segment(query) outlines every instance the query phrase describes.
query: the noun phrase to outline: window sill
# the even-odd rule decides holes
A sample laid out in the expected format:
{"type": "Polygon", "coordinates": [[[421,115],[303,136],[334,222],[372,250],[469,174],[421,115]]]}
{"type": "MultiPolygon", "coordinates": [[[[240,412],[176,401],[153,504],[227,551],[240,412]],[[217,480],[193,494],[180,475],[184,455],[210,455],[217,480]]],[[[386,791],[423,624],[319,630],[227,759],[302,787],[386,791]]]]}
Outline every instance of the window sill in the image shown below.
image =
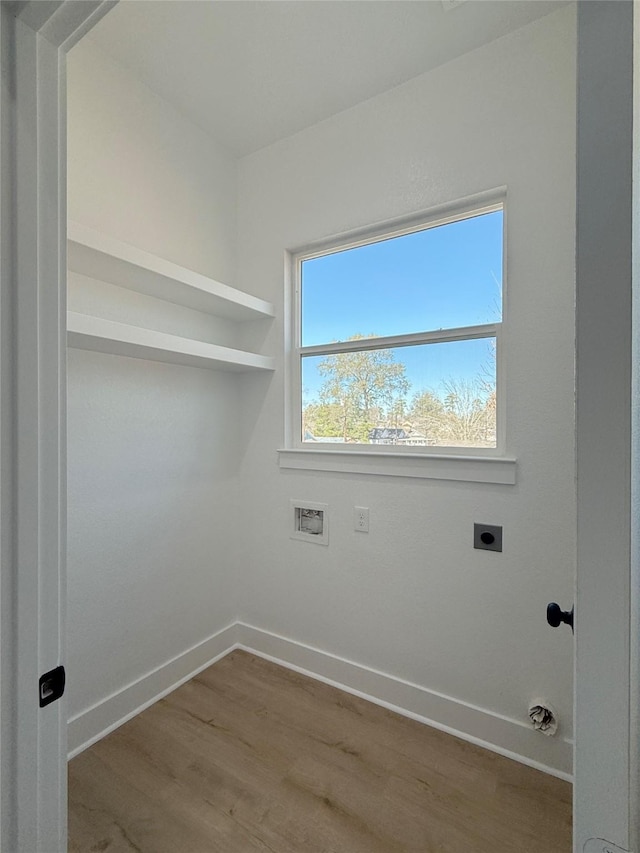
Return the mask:
{"type": "Polygon", "coordinates": [[[517,463],[514,458],[481,456],[433,455],[410,453],[357,452],[345,450],[278,449],[280,469],[316,470],[346,473],[366,474],[509,485],[515,484],[517,463]]]}

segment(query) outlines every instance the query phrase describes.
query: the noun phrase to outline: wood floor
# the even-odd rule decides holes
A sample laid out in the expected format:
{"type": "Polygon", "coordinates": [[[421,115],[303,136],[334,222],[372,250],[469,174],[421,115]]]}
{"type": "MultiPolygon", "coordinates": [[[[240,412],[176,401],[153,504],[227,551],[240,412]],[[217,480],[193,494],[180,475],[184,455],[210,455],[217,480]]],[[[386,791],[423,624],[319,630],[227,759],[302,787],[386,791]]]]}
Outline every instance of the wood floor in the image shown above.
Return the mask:
{"type": "Polygon", "coordinates": [[[437,853],[571,853],[571,785],[248,654],[237,650],[70,762],[69,771],[69,851],[135,851],[151,853],[437,853]]]}

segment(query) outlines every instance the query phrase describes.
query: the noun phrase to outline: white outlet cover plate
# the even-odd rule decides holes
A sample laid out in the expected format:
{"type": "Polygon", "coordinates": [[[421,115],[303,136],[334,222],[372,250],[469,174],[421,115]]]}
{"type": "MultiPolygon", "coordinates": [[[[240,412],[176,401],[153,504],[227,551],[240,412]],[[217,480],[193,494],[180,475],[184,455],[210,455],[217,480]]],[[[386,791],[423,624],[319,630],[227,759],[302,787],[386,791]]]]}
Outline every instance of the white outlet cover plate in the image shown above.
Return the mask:
{"type": "Polygon", "coordinates": [[[593,838],[587,841],[584,846],[584,853],[629,853],[631,852],[603,839],[593,838]]]}
{"type": "Polygon", "coordinates": [[[358,532],[369,533],[369,507],[354,506],[354,530],[358,532]]]}

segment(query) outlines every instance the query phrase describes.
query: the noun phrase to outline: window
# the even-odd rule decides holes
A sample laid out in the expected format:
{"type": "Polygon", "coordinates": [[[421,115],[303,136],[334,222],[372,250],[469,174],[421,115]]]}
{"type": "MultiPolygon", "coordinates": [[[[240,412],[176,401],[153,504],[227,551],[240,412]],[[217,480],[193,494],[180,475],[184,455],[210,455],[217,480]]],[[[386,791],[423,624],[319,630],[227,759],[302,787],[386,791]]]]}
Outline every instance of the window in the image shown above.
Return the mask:
{"type": "Polygon", "coordinates": [[[325,445],[357,451],[460,453],[492,451],[501,446],[499,383],[498,379],[503,297],[503,205],[499,203],[424,222],[403,230],[295,256],[296,342],[294,349],[294,432],[296,447],[320,449],[325,445]]]}

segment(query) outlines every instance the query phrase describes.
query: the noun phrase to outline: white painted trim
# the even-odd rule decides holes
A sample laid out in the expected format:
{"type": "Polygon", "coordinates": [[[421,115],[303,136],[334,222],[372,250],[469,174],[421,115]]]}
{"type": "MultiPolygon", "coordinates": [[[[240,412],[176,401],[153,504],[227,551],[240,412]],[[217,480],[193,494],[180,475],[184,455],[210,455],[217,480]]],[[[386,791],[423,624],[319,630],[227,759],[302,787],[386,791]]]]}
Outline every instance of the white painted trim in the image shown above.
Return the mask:
{"type": "Polygon", "coordinates": [[[441,329],[408,334],[389,336],[381,336],[299,347],[299,353],[301,357],[317,356],[370,351],[380,349],[388,349],[437,343],[463,342],[497,336],[501,323],[493,323],[462,327],[441,329]]]}
{"type": "Polygon", "coordinates": [[[42,0],[27,0],[27,2],[11,2],[10,5],[16,7],[16,14],[19,19],[57,48],[61,48],[65,54],[112,8],[117,4],[118,0],[84,0],[80,4],[74,0],[54,0],[50,2],[42,2],[42,0]]]}
{"type": "MultiPolygon", "coordinates": [[[[302,429],[302,361],[305,357],[450,342],[458,342],[496,337],[496,447],[491,450],[502,455],[506,450],[506,364],[504,344],[501,340],[507,317],[507,187],[499,187],[444,205],[394,220],[376,224],[331,237],[326,237],[307,246],[285,251],[285,305],[286,311],[285,340],[285,442],[287,450],[303,450],[302,429]],[[302,346],[302,263],[309,260],[480,216],[497,211],[503,212],[502,293],[502,321],[475,326],[444,329],[396,335],[302,346]]],[[[352,453],[361,452],[352,445],[341,444],[352,453]]],[[[323,466],[314,470],[342,470],[323,466]]],[[[388,473],[362,471],[359,467],[354,473],[388,473]]],[[[456,453],[454,448],[443,448],[448,452],[456,453]]]]}
{"type": "Polygon", "coordinates": [[[413,719],[517,761],[570,782],[573,756],[572,741],[560,736],[550,739],[536,731],[527,723],[512,719],[427,689],[421,686],[253,626],[237,623],[238,648],[245,650],[413,719]]]}
{"type": "Polygon", "coordinates": [[[359,247],[371,243],[402,236],[412,233],[497,211],[505,207],[507,198],[507,186],[503,186],[473,194],[465,198],[419,211],[393,219],[383,221],[345,232],[324,237],[305,245],[289,250],[295,259],[306,260],[341,251],[359,247]]]}
{"type": "Polygon", "coordinates": [[[574,852],[583,853],[588,839],[603,838],[623,849],[637,849],[637,805],[631,798],[630,780],[637,777],[638,752],[631,736],[638,703],[630,682],[632,648],[639,640],[631,635],[631,606],[639,603],[632,591],[632,528],[631,485],[638,472],[632,470],[632,405],[639,405],[632,395],[632,336],[640,333],[632,324],[633,195],[639,192],[633,185],[633,26],[634,2],[578,2],[577,7],[577,86],[576,331],[577,567],[575,649],[575,725],[574,852]]]}
{"type": "Polygon", "coordinates": [[[2,266],[0,380],[0,427],[2,478],[0,525],[2,567],[0,579],[0,842],[1,850],[41,853],[66,850],[66,697],[40,710],[38,703],[38,676],[64,661],[65,575],[65,449],[66,119],[65,51],[110,8],[114,2],[61,0],[52,2],[1,3],[2,71],[0,136],[2,209],[2,266]]]}
{"type": "MultiPolygon", "coordinates": [[[[631,454],[631,565],[630,632],[632,640],[630,647],[630,697],[637,697],[640,693],[640,455],[640,8],[637,3],[634,11],[633,68],[633,134],[632,261],[632,297],[631,420],[632,439],[631,454]]],[[[631,766],[629,799],[631,804],[630,827],[630,846],[635,850],[640,849],[640,708],[634,700],[631,705],[630,737],[631,749],[630,758],[631,766]]]]}
{"type": "Polygon", "coordinates": [[[233,623],[210,637],[163,664],[99,702],[72,717],[68,725],[69,759],[80,753],[199,673],[225,656],[237,646],[238,623],[233,623]]]}
{"type": "Polygon", "coordinates": [[[516,484],[517,459],[492,456],[472,456],[416,453],[333,450],[326,445],[323,449],[314,448],[278,449],[280,469],[317,470],[347,473],[384,475],[391,476],[511,485],[516,484]]]}
{"type": "Polygon", "coordinates": [[[511,719],[318,649],[241,622],[236,622],[69,720],[70,759],[78,754],[233,650],[239,648],[365,699],[393,711],[557,777],[571,781],[572,742],[559,736],[551,740],[532,730],[528,722],[511,719]]]}
{"type": "Polygon", "coordinates": [[[135,291],[200,311],[238,321],[243,321],[274,317],[274,307],[271,303],[219,282],[78,223],[69,221],[68,226],[68,261],[70,270],[135,291]]]}
{"type": "Polygon", "coordinates": [[[252,370],[273,371],[275,367],[274,358],[153,330],[76,312],[68,312],[67,327],[67,340],[69,347],[156,361],[174,363],[186,366],[241,372],[252,370]]]}

